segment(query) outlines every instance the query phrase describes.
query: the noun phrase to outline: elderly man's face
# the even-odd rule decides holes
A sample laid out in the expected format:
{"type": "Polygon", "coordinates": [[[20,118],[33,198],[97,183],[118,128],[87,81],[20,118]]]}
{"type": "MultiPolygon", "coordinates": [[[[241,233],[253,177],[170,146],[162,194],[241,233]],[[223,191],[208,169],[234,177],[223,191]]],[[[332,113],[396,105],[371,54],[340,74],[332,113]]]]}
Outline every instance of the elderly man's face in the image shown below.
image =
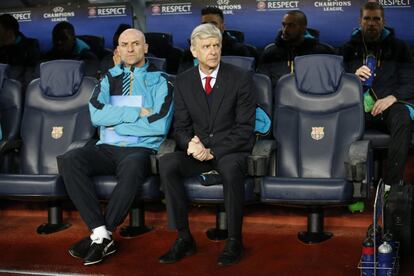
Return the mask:
{"type": "Polygon", "coordinates": [[[194,57],[198,59],[201,71],[206,72],[217,67],[220,62],[221,52],[221,43],[218,37],[210,37],[205,39],[195,38],[195,45],[191,45],[191,51],[194,57]]]}
{"type": "Polygon", "coordinates": [[[381,12],[382,11],[378,9],[376,10],[363,10],[363,13],[361,18],[360,19],[360,27],[364,36],[365,40],[369,42],[378,40],[380,37],[385,24],[385,22],[381,12]]]}
{"type": "Polygon", "coordinates": [[[118,40],[119,44],[117,48],[122,61],[125,66],[129,67],[133,65],[138,67],[142,66],[145,62],[145,55],[148,50],[148,44],[145,43],[145,39],[143,34],[137,30],[133,29],[129,29],[122,32],[118,40]]]}
{"type": "Polygon", "coordinates": [[[283,18],[282,23],[282,39],[290,43],[294,43],[302,40],[306,29],[306,26],[302,25],[299,21],[295,15],[286,14],[283,18]]]}

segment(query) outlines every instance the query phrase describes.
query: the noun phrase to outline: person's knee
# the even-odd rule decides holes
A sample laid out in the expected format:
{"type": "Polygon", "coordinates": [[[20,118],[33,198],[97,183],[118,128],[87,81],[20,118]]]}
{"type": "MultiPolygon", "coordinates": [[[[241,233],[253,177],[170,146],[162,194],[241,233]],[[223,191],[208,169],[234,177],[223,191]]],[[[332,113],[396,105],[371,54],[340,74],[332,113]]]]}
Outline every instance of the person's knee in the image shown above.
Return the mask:
{"type": "Polygon", "coordinates": [[[159,170],[161,176],[168,176],[170,173],[175,171],[179,169],[179,162],[180,162],[178,158],[176,158],[176,154],[174,153],[169,153],[171,154],[166,154],[159,158],[158,162],[159,170]]]}
{"type": "Polygon", "coordinates": [[[230,179],[234,178],[234,176],[239,175],[244,175],[245,173],[245,164],[244,160],[238,158],[234,158],[234,157],[230,155],[227,155],[222,157],[219,161],[217,165],[217,169],[222,177],[223,177],[223,180],[230,179]]]}

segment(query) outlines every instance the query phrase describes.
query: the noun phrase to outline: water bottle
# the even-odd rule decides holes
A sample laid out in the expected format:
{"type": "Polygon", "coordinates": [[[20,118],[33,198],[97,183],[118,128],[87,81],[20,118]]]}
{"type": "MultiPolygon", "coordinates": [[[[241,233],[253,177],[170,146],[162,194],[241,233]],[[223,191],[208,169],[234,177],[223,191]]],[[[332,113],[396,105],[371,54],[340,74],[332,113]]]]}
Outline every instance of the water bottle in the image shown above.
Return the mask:
{"type": "Polygon", "coordinates": [[[361,268],[361,275],[366,276],[373,276],[374,274],[375,261],[374,248],[374,244],[372,238],[368,237],[366,237],[362,245],[361,268]]]}
{"type": "Polygon", "coordinates": [[[397,254],[397,245],[395,241],[391,232],[388,231],[384,234],[383,241],[385,241],[392,246],[392,256],[394,261],[397,254]]]}
{"type": "Polygon", "coordinates": [[[379,276],[391,276],[392,274],[393,262],[392,251],[392,246],[385,241],[379,246],[378,251],[378,260],[377,271],[376,275],[379,276]]]}
{"type": "Polygon", "coordinates": [[[371,76],[362,83],[365,89],[365,90],[371,88],[373,83],[375,73],[376,65],[376,58],[374,55],[370,54],[366,57],[365,65],[370,69],[371,76]]]}

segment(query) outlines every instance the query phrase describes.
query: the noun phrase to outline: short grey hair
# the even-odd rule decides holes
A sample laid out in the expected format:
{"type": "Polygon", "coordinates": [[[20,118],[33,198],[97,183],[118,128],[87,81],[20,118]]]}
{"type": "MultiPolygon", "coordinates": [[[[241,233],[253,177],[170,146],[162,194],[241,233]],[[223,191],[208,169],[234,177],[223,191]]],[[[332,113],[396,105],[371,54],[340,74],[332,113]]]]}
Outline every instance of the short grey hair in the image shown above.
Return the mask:
{"type": "Polygon", "coordinates": [[[201,39],[214,38],[218,38],[220,42],[221,45],[222,41],[222,34],[220,30],[215,26],[214,25],[209,23],[205,23],[198,26],[192,31],[191,38],[191,46],[195,46],[196,42],[195,43],[196,39],[201,39]]]}

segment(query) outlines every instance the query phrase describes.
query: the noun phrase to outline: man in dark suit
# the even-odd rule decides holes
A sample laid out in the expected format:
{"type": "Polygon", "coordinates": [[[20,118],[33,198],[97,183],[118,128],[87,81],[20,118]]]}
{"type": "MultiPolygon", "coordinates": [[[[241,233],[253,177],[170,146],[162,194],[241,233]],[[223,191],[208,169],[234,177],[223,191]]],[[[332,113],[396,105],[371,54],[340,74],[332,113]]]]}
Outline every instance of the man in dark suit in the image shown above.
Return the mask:
{"type": "Polygon", "coordinates": [[[229,236],[224,249],[218,260],[218,265],[229,265],[237,263],[241,258],[243,250],[242,239],[242,228],[244,189],[244,183],[246,172],[246,158],[250,153],[254,143],[254,129],[256,100],[252,91],[252,77],[250,73],[237,67],[220,62],[222,35],[219,29],[211,24],[202,24],[194,29],[191,36],[191,52],[199,61],[199,65],[184,72],[177,77],[175,87],[174,110],[174,137],[181,151],[176,152],[163,156],[160,161],[160,170],[161,180],[165,190],[169,222],[178,232],[178,238],[168,252],[159,258],[160,263],[174,263],[186,256],[194,254],[196,250],[196,245],[189,228],[186,195],[183,182],[186,177],[197,175],[204,172],[215,170],[219,172],[223,180],[225,208],[228,215],[228,226],[229,236]]]}

